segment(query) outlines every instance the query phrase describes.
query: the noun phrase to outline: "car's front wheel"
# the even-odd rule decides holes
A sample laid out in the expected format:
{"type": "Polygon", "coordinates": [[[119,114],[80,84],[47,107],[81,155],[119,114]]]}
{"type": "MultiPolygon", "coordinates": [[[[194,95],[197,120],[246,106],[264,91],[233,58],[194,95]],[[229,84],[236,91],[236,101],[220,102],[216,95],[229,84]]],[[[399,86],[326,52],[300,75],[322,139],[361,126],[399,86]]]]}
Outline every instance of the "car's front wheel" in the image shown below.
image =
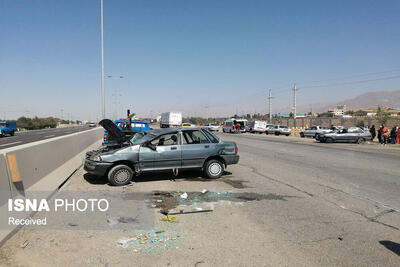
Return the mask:
{"type": "Polygon", "coordinates": [[[334,140],[332,138],[328,137],[325,139],[326,144],[327,143],[333,143],[334,140]]]}
{"type": "Polygon", "coordinates": [[[115,186],[120,186],[128,184],[132,178],[134,174],[132,170],[129,166],[122,164],[113,167],[108,173],[108,179],[110,183],[111,184],[115,186]]]}
{"type": "Polygon", "coordinates": [[[220,160],[214,159],[210,159],[212,160],[209,160],[205,163],[204,168],[205,175],[209,178],[214,179],[220,178],[222,175],[224,171],[224,165],[220,160]]]}

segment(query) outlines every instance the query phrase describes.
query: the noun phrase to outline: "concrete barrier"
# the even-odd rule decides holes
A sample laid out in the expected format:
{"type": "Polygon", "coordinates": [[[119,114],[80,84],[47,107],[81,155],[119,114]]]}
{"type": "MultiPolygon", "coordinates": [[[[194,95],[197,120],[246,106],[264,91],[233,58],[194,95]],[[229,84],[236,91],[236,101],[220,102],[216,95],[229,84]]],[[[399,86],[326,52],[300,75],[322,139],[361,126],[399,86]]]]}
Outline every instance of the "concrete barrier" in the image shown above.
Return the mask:
{"type": "MultiPolygon", "coordinates": [[[[101,144],[104,132],[103,128],[95,128],[95,129],[40,141],[0,150],[0,218],[8,218],[7,207],[6,203],[9,198],[20,198],[30,191],[44,191],[49,193],[48,197],[82,164],[86,151],[98,148],[101,144]]],[[[0,242],[10,235],[10,229],[0,229],[0,242]]]]}

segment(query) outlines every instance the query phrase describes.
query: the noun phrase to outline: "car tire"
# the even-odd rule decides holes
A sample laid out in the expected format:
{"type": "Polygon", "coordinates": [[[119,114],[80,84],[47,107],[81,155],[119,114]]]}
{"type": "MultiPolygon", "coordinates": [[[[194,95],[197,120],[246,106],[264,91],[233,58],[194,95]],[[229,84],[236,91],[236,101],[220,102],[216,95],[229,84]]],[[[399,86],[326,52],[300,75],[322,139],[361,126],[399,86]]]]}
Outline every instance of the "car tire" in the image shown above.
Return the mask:
{"type": "Polygon", "coordinates": [[[300,135],[301,138],[304,138],[305,137],[304,133],[301,132],[300,135]]]}
{"type": "Polygon", "coordinates": [[[358,138],[356,142],[358,144],[364,144],[365,143],[365,139],[363,138],[358,138]]]}
{"type": "Polygon", "coordinates": [[[267,134],[265,135],[269,135],[269,132],[268,131],[264,132],[267,134]]]}
{"type": "Polygon", "coordinates": [[[286,136],[289,136],[291,134],[286,134],[286,136]]]}
{"type": "Polygon", "coordinates": [[[14,136],[15,132],[13,130],[10,134],[10,136],[14,136]]]}
{"type": "Polygon", "coordinates": [[[128,166],[124,164],[120,164],[113,167],[109,171],[107,176],[110,183],[111,184],[115,186],[120,186],[128,184],[131,180],[134,174],[131,168],[128,166]]]}
{"type": "Polygon", "coordinates": [[[279,132],[275,132],[275,135],[278,136],[281,134],[279,132]]]}
{"type": "Polygon", "coordinates": [[[313,137],[318,141],[320,138],[320,134],[317,134],[313,137]]]}
{"type": "Polygon", "coordinates": [[[333,143],[334,140],[330,137],[327,137],[325,140],[326,143],[333,143]]]}
{"type": "Polygon", "coordinates": [[[220,160],[214,159],[210,159],[212,160],[208,160],[204,165],[204,172],[207,177],[212,179],[216,179],[221,177],[224,172],[224,165],[220,160]]]}

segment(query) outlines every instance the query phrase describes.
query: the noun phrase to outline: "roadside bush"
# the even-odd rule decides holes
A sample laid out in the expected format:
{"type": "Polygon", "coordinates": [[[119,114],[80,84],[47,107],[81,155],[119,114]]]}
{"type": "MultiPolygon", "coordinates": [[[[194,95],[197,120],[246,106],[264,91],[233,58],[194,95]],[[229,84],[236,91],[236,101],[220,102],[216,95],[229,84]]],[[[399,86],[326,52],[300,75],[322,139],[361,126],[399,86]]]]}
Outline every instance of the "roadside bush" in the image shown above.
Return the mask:
{"type": "Polygon", "coordinates": [[[17,121],[17,127],[19,128],[23,128],[29,130],[37,129],[50,128],[55,128],[57,125],[58,119],[52,117],[44,118],[40,118],[36,117],[32,119],[33,118],[20,117],[17,121]]]}

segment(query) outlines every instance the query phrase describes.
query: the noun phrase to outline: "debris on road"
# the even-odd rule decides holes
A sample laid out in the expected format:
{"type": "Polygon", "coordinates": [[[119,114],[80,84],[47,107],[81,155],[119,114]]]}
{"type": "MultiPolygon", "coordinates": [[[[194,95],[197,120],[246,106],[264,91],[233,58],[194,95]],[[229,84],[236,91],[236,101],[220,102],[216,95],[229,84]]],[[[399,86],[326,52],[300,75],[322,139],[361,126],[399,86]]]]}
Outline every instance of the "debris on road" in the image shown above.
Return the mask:
{"type": "Polygon", "coordinates": [[[29,240],[25,240],[21,245],[20,247],[24,249],[25,248],[28,246],[29,242],[29,240]]]}
{"type": "Polygon", "coordinates": [[[167,221],[172,223],[176,223],[178,222],[178,218],[174,217],[175,216],[171,216],[167,214],[165,217],[160,218],[160,221],[167,221]]]}
{"type": "Polygon", "coordinates": [[[275,193],[262,194],[250,192],[244,192],[238,193],[230,191],[224,192],[217,192],[207,191],[203,193],[204,190],[200,192],[187,192],[183,193],[174,191],[170,192],[162,191],[154,191],[153,202],[154,203],[149,206],[153,208],[157,207],[161,209],[166,214],[180,206],[193,206],[194,208],[205,209],[210,209],[210,207],[199,207],[200,204],[205,203],[215,203],[223,201],[232,202],[246,202],[251,201],[272,200],[276,200],[287,201],[287,198],[292,198],[295,196],[273,194],[275,193]],[[162,202],[157,201],[158,199],[162,199],[162,202]]]}
{"type": "Polygon", "coordinates": [[[180,236],[172,229],[154,229],[156,230],[139,232],[130,237],[121,238],[117,240],[117,244],[121,247],[127,249],[133,249],[134,252],[144,251],[145,252],[151,252],[160,249],[175,248],[178,240],[180,236]]]}

